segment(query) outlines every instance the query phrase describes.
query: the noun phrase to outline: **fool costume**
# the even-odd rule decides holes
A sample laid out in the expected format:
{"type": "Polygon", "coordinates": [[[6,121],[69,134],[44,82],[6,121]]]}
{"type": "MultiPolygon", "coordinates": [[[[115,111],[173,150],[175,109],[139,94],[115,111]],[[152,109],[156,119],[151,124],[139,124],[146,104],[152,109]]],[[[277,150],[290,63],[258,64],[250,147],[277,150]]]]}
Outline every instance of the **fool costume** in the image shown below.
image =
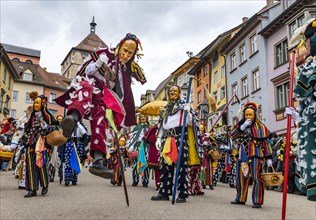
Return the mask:
{"type": "Polygon", "coordinates": [[[144,84],[146,80],[139,65],[133,61],[141,45],[139,40],[134,34],[127,34],[120,42],[116,48],[108,48],[91,53],[91,59],[84,63],[78,73],[75,79],[71,84],[71,88],[62,96],[54,100],[60,105],[67,108],[67,116],[61,124],[64,136],[69,138],[77,121],[83,118],[90,120],[92,133],[90,149],[91,153],[95,160],[94,165],[88,170],[93,174],[105,178],[110,178],[114,175],[103,164],[104,160],[103,158],[106,153],[106,134],[105,130],[108,126],[108,122],[106,119],[106,113],[114,116],[114,123],[118,129],[127,126],[131,126],[136,124],[135,113],[135,107],[133,95],[131,88],[132,78],[144,84]]]}
{"type": "Polygon", "coordinates": [[[249,102],[243,106],[243,119],[236,124],[235,128],[231,134],[232,139],[237,141],[238,155],[236,168],[236,186],[237,194],[235,200],[230,203],[235,204],[245,204],[247,200],[248,187],[250,175],[253,181],[252,196],[253,208],[260,208],[264,200],[264,188],[261,179],[262,168],[267,158],[268,160],[268,166],[272,165],[271,155],[272,153],[272,149],[270,145],[267,141],[268,135],[268,129],[257,117],[257,103],[249,102]]]}
{"type": "Polygon", "coordinates": [[[26,151],[26,190],[29,192],[23,197],[31,197],[36,196],[38,188],[40,182],[42,189],[41,194],[44,195],[48,192],[48,186],[49,182],[48,178],[46,162],[47,158],[47,154],[45,146],[45,140],[44,136],[47,134],[47,130],[51,128],[51,126],[58,124],[54,116],[50,113],[46,106],[47,99],[44,95],[38,96],[37,92],[30,92],[30,98],[34,100],[33,110],[25,128],[25,132],[22,138],[25,140],[24,144],[26,151]]]}

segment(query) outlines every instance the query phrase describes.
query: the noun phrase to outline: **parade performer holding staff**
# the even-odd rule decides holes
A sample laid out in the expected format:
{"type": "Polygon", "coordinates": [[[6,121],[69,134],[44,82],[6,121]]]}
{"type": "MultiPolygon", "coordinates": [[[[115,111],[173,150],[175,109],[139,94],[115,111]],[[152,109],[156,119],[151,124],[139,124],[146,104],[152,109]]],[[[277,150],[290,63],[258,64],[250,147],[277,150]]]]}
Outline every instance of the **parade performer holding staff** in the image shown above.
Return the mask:
{"type": "Polygon", "coordinates": [[[168,92],[168,105],[162,110],[159,121],[159,126],[156,144],[157,150],[162,152],[161,163],[160,187],[157,195],[151,197],[151,200],[157,201],[164,200],[169,200],[169,196],[172,195],[174,168],[178,160],[178,155],[179,147],[182,141],[183,146],[177,186],[174,186],[179,190],[179,194],[176,200],[177,203],[185,203],[188,196],[188,126],[186,126],[183,140],[181,140],[181,134],[184,117],[184,111],[188,112],[186,119],[188,125],[193,125],[194,131],[199,130],[197,120],[193,117],[194,113],[189,104],[180,99],[180,88],[177,86],[172,86],[168,92]]]}
{"type": "Polygon", "coordinates": [[[269,168],[272,164],[272,160],[271,158],[272,150],[270,145],[267,141],[268,135],[268,129],[258,118],[257,112],[258,108],[257,104],[253,102],[247,102],[243,108],[243,118],[235,126],[235,128],[231,134],[232,139],[238,141],[238,154],[237,163],[236,186],[237,194],[235,200],[230,203],[243,205],[247,202],[248,187],[250,175],[253,180],[252,198],[253,208],[260,208],[264,200],[264,188],[261,179],[261,174],[263,165],[265,161],[269,168]]]}
{"type": "Polygon", "coordinates": [[[47,99],[44,95],[38,96],[38,92],[31,92],[29,96],[34,101],[33,106],[33,110],[25,128],[25,132],[23,135],[22,140],[24,140],[24,144],[26,149],[26,189],[28,192],[24,197],[26,198],[36,196],[38,188],[39,182],[40,182],[42,189],[41,194],[43,195],[47,194],[48,190],[48,178],[47,167],[45,163],[47,159],[46,150],[44,141],[44,137],[46,134],[48,129],[57,124],[55,117],[51,114],[47,108],[47,99]]]}
{"type": "Polygon", "coordinates": [[[114,122],[118,130],[122,127],[136,125],[134,100],[131,88],[132,77],[143,84],[147,81],[146,80],[139,65],[134,60],[141,48],[140,40],[133,34],[128,33],[115,48],[108,48],[91,53],[91,59],[83,64],[75,79],[71,84],[71,88],[62,96],[54,100],[60,105],[67,108],[67,116],[61,124],[64,137],[70,138],[77,122],[82,118],[90,120],[92,133],[90,149],[92,155],[95,161],[89,171],[93,174],[105,178],[112,178],[114,172],[104,166],[104,156],[106,153],[106,144],[105,146],[106,134],[105,130],[108,126],[108,121],[105,117],[112,118],[110,115],[114,115],[114,122]]]}
{"type": "MultiPolygon", "coordinates": [[[[316,69],[316,19],[314,18],[309,20],[301,27],[294,32],[304,36],[303,37],[309,40],[309,45],[310,53],[300,71],[294,91],[299,96],[299,110],[298,115],[293,107],[287,108],[284,114],[291,115],[294,119],[298,119],[298,135],[297,154],[296,179],[296,184],[301,191],[307,194],[307,200],[316,201],[316,167],[315,163],[316,159],[316,145],[315,141],[316,137],[316,120],[315,116],[316,110],[316,69]]],[[[297,40],[294,36],[290,42],[296,42],[297,40]]]]}
{"type": "Polygon", "coordinates": [[[133,181],[132,186],[137,186],[139,181],[139,175],[143,176],[142,177],[142,181],[143,187],[148,187],[149,179],[149,170],[147,164],[148,153],[149,145],[148,143],[143,141],[144,134],[148,131],[149,127],[148,120],[146,116],[142,115],[140,115],[140,123],[136,126],[135,126],[133,130],[128,144],[129,148],[129,152],[133,151],[137,151],[139,156],[135,158],[133,162],[132,175],[133,181]],[[147,161],[141,161],[142,158],[146,160],[147,161]]]}

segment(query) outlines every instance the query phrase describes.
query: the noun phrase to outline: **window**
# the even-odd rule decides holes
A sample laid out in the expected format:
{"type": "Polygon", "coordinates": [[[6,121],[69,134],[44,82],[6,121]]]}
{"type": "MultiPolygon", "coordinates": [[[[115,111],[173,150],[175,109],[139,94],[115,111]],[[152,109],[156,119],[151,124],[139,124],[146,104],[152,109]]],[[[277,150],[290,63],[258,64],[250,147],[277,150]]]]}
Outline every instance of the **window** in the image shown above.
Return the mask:
{"type": "Polygon", "coordinates": [[[197,86],[200,86],[201,82],[201,74],[199,71],[197,74],[197,86]]]}
{"type": "Polygon", "coordinates": [[[186,73],[182,75],[183,79],[183,84],[188,84],[188,74],[186,73]]]}
{"type": "Polygon", "coordinates": [[[310,18],[316,18],[316,11],[310,11],[310,18]]]}
{"type": "Polygon", "coordinates": [[[181,87],[183,85],[182,76],[179,76],[177,82],[178,80],[177,85],[181,87]]]}
{"type": "Polygon", "coordinates": [[[254,54],[257,50],[257,35],[255,34],[250,37],[251,50],[251,54],[254,54]]]}
{"type": "Polygon", "coordinates": [[[289,83],[288,81],[280,85],[276,86],[276,105],[277,109],[283,108],[287,106],[288,106],[288,101],[289,87],[289,83]]]}
{"type": "Polygon", "coordinates": [[[10,117],[15,118],[16,118],[16,110],[14,109],[10,109],[10,117]]]}
{"type": "Polygon", "coordinates": [[[217,91],[213,92],[213,97],[215,102],[217,102],[217,91]]]}
{"type": "Polygon", "coordinates": [[[23,73],[23,80],[28,81],[32,81],[32,74],[30,73],[23,73]]]}
{"type": "Polygon", "coordinates": [[[8,83],[8,88],[10,91],[11,83],[11,76],[9,74],[8,83]]]}
{"type": "Polygon", "coordinates": [[[242,97],[244,97],[248,96],[248,81],[246,76],[245,78],[244,78],[241,80],[242,84],[242,97]]]}
{"type": "Polygon", "coordinates": [[[18,99],[18,91],[13,91],[12,94],[12,101],[17,101],[18,99]]]}
{"type": "Polygon", "coordinates": [[[30,97],[28,92],[27,91],[26,96],[25,102],[27,103],[31,103],[32,101],[30,97]]]}
{"type": "Polygon", "coordinates": [[[1,89],[0,102],[0,113],[2,110],[3,105],[4,101],[4,98],[5,90],[3,89],[1,89]]]}
{"type": "Polygon", "coordinates": [[[212,68],[216,67],[218,64],[218,51],[216,51],[212,53],[212,68]]]}
{"type": "Polygon", "coordinates": [[[292,22],[289,26],[289,31],[290,33],[289,32],[290,39],[293,35],[295,30],[300,27],[305,23],[305,18],[304,14],[302,15],[292,22]]]}
{"type": "Polygon", "coordinates": [[[280,43],[276,45],[275,46],[275,65],[276,67],[282,64],[283,64],[288,61],[288,44],[287,40],[288,39],[284,40],[280,43]]]}
{"type": "Polygon", "coordinates": [[[231,70],[234,70],[236,67],[236,56],[234,52],[231,56],[231,70]]]}
{"type": "Polygon", "coordinates": [[[253,75],[253,91],[255,91],[259,89],[260,89],[260,76],[258,68],[257,70],[256,70],[252,73],[253,75]]]}
{"type": "Polygon", "coordinates": [[[4,71],[2,80],[5,85],[6,83],[6,78],[7,72],[5,66],[4,67],[4,71]]]}
{"type": "Polygon", "coordinates": [[[302,16],[297,19],[298,27],[301,27],[305,22],[305,18],[303,14],[302,16]]]}
{"type": "MultiPolygon", "coordinates": [[[[238,90],[237,83],[236,83],[232,85],[232,96],[236,96],[235,95],[238,97],[238,90]]],[[[234,97],[233,102],[237,102],[237,101],[236,97],[234,97]]]]}
{"type": "Polygon", "coordinates": [[[216,71],[215,70],[213,83],[216,84],[218,80],[218,72],[216,71]]]}
{"type": "Polygon", "coordinates": [[[6,95],[6,99],[5,106],[7,108],[9,108],[9,104],[10,96],[8,95],[6,95]]]}
{"type": "Polygon", "coordinates": [[[206,64],[203,69],[204,73],[204,76],[207,76],[208,74],[208,66],[206,64]]]}
{"type": "Polygon", "coordinates": [[[33,64],[34,63],[30,60],[26,60],[25,63],[29,64],[33,64]]]}
{"type": "Polygon", "coordinates": [[[20,62],[21,61],[17,58],[14,58],[12,61],[20,62]]]}
{"type": "Polygon", "coordinates": [[[244,43],[241,47],[240,45],[240,62],[242,63],[246,61],[246,50],[245,45],[244,43]]]}
{"type": "Polygon", "coordinates": [[[221,68],[221,78],[225,78],[225,66],[224,64],[221,68]]]}
{"type": "Polygon", "coordinates": [[[202,102],[201,101],[201,91],[199,91],[198,94],[198,103],[202,102]]]}
{"type": "Polygon", "coordinates": [[[225,86],[221,87],[220,99],[222,100],[223,99],[226,97],[226,93],[225,86]]]}

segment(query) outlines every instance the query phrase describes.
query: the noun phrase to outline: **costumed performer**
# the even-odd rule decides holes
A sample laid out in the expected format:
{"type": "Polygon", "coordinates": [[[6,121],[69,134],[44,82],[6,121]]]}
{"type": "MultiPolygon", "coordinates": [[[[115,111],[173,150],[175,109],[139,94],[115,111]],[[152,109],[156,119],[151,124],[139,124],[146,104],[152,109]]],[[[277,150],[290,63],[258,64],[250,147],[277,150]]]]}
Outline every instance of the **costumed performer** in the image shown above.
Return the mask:
{"type": "MultiPolygon", "coordinates": [[[[112,178],[113,171],[104,166],[104,157],[106,154],[106,134],[105,130],[108,126],[108,121],[105,119],[106,113],[114,115],[114,122],[119,131],[122,127],[136,125],[134,97],[131,89],[132,77],[143,84],[147,81],[141,68],[134,60],[141,48],[140,40],[133,34],[128,33],[115,48],[108,48],[97,51],[91,54],[91,59],[84,63],[71,84],[71,88],[62,96],[54,100],[60,105],[67,108],[67,116],[61,124],[63,135],[68,139],[71,135],[77,122],[82,118],[90,120],[92,137],[91,138],[90,152],[94,159],[94,163],[89,170],[92,174],[105,178],[112,178]]],[[[106,118],[112,118],[111,116],[106,118]]]]}
{"type": "Polygon", "coordinates": [[[272,149],[267,140],[269,133],[268,128],[259,120],[257,115],[258,107],[256,103],[252,102],[247,102],[243,108],[243,118],[236,124],[234,129],[231,134],[232,139],[238,141],[237,148],[238,146],[238,156],[236,168],[237,168],[236,179],[236,186],[237,194],[235,200],[230,203],[243,205],[247,202],[248,187],[250,176],[250,174],[253,181],[252,194],[252,198],[253,208],[261,208],[264,201],[264,189],[261,177],[262,169],[265,162],[269,167],[272,166],[272,158],[271,160],[272,149]]]}

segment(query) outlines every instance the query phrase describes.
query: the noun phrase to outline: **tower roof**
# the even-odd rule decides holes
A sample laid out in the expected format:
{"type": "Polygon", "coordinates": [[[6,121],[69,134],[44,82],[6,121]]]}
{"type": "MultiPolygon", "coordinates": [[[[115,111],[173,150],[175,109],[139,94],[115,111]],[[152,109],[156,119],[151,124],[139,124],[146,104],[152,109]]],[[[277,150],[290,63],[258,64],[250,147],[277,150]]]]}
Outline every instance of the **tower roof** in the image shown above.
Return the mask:
{"type": "Polygon", "coordinates": [[[107,46],[98,35],[94,33],[91,33],[88,35],[75,47],[73,48],[76,49],[85,50],[91,52],[98,50],[100,49],[98,48],[106,48],[107,46]]]}

